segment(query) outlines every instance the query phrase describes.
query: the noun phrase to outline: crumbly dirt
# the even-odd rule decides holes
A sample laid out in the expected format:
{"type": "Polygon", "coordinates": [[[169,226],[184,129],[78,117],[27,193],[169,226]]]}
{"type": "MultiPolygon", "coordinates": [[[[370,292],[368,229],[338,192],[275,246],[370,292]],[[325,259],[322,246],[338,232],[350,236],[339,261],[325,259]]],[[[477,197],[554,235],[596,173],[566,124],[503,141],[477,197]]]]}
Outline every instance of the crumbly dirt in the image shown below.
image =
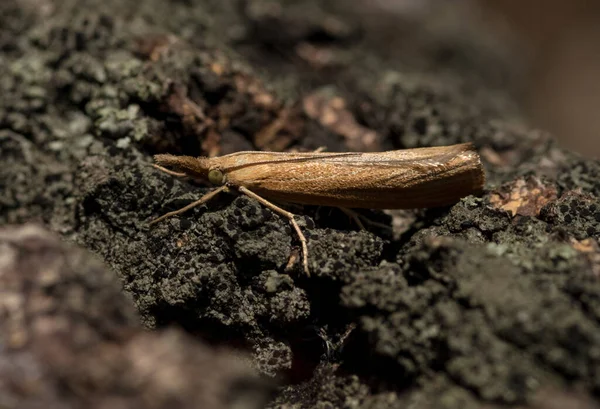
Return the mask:
{"type": "Polygon", "coordinates": [[[2,0],[0,4],[0,224],[4,225],[39,224],[46,228],[4,227],[0,234],[0,272],[17,285],[2,303],[3,343],[17,342],[0,353],[2,386],[20,370],[12,389],[0,388],[3,407],[34,407],[50,399],[56,407],[179,407],[360,408],[478,408],[482,407],[595,408],[600,394],[600,163],[561,149],[550,135],[522,124],[503,86],[512,69],[493,46],[456,27],[451,36],[435,23],[421,24],[378,13],[366,3],[322,0],[211,0],[126,2],[114,0],[2,0]],[[206,185],[165,174],[151,167],[153,154],[219,155],[241,150],[384,150],[470,142],[480,150],[487,175],[486,191],[479,197],[467,197],[449,208],[395,212],[360,212],[375,223],[362,230],[339,209],[289,205],[308,240],[311,278],[301,272],[299,244],[287,221],[249,198],[224,194],[207,204],[151,227],[148,222],[161,214],[182,207],[209,190],[206,185]],[[32,292],[44,294],[43,301],[11,302],[32,292]],[[38,252],[48,252],[63,263],[50,265],[38,252]],[[32,263],[17,262],[16,254],[31,254],[32,263]],[[46,321],[34,322],[41,310],[52,312],[46,321]],[[238,364],[241,358],[264,380],[238,364]],[[31,318],[14,324],[14,313],[31,318]],[[33,342],[18,341],[30,330],[33,342]],[[31,377],[42,386],[27,389],[31,377]],[[88,266],[97,257],[105,263],[88,266]],[[83,266],[71,265],[72,256],[83,266]]]}

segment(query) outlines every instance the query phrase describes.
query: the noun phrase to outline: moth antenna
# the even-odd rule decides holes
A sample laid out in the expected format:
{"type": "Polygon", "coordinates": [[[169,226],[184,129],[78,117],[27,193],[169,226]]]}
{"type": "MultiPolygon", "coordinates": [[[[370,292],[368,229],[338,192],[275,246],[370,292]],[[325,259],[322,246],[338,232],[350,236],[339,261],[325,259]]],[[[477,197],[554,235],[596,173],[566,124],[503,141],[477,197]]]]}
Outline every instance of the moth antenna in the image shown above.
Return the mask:
{"type": "Polygon", "coordinates": [[[153,164],[153,167],[167,174],[177,177],[187,177],[187,174],[183,172],[176,172],[168,169],[164,167],[157,164],[153,164]]]}

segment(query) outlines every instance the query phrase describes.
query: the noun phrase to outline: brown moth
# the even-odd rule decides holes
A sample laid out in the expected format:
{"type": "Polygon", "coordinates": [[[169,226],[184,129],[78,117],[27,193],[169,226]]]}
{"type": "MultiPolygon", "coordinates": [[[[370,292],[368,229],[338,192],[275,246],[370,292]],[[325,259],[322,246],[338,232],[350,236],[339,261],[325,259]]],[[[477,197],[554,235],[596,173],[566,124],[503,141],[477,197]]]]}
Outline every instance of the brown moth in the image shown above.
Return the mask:
{"type": "Polygon", "coordinates": [[[481,191],[485,181],[485,174],[478,154],[471,143],[447,146],[410,149],[373,153],[325,153],[321,152],[297,153],[246,151],[212,158],[204,157],[177,156],[166,154],[155,155],[156,168],[175,176],[186,176],[207,181],[218,187],[191,204],[153,220],[152,224],[205,203],[222,191],[235,190],[252,198],[288,219],[298,235],[302,249],[304,271],[309,274],[306,240],[294,218],[293,214],[273,204],[269,200],[302,204],[330,206],[346,208],[400,209],[437,207],[452,204],[464,197],[481,191]]]}

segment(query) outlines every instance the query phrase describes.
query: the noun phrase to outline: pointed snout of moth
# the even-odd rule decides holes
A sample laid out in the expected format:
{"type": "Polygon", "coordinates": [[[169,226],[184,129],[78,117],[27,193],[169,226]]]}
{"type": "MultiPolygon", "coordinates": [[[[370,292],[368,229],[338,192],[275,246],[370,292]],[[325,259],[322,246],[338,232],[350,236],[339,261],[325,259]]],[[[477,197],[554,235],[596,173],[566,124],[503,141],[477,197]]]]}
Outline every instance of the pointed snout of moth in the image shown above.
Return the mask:
{"type": "Polygon", "coordinates": [[[154,156],[155,163],[160,167],[169,169],[175,172],[183,173],[188,176],[194,178],[206,180],[208,176],[208,158],[187,156],[179,156],[168,154],[159,154],[154,156]]]}

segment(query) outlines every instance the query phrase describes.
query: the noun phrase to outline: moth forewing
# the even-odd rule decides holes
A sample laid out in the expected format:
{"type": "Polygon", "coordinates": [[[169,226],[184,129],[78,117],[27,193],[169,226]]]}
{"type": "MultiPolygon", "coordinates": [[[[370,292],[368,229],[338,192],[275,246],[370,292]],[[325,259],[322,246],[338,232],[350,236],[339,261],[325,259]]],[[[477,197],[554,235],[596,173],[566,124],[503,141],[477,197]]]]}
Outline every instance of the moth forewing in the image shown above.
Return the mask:
{"type": "Polygon", "coordinates": [[[376,153],[361,153],[348,155],[316,154],[312,157],[300,158],[289,155],[289,160],[282,161],[280,157],[275,165],[262,160],[255,162],[249,161],[243,165],[226,167],[229,183],[244,186],[265,198],[294,203],[356,208],[373,208],[386,209],[436,207],[454,203],[463,197],[481,190],[484,182],[484,174],[479,157],[470,144],[464,144],[447,147],[404,150],[376,153]]]}
{"type": "Polygon", "coordinates": [[[275,205],[267,200],[348,208],[369,208],[388,209],[434,207],[452,204],[465,196],[481,191],[485,181],[484,171],[478,154],[471,143],[448,146],[412,149],[373,153],[304,153],[252,152],[240,152],[213,158],[165,155],[156,155],[155,159],[161,170],[169,168],[192,177],[205,179],[221,187],[182,209],[165,215],[153,222],[180,213],[209,200],[219,192],[233,188],[256,200],[288,219],[299,237],[303,252],[303,264],[305,272],[309,274],[306,240],[292,214],[275,205]]]}

